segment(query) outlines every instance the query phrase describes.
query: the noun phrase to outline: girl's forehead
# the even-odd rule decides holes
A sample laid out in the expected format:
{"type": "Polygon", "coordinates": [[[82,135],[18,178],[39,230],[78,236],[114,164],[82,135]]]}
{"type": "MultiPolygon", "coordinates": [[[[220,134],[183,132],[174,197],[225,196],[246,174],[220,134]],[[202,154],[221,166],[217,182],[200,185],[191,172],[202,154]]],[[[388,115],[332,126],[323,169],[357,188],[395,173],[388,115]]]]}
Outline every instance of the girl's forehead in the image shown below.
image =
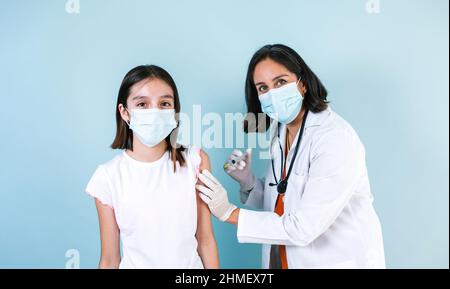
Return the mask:
{"type": "Polygon", "coordinates": [[[152,79],[145,79],[135,84],[131,87],[129,96],[129,100],[133,100],[138,98],[143,99],[141,98],[159,99],[162,97],[168,98],[166,97],[171,96],[173,99],[173,91],[171,87],[164,81],[159,79],[154,78],[152,79]]]}

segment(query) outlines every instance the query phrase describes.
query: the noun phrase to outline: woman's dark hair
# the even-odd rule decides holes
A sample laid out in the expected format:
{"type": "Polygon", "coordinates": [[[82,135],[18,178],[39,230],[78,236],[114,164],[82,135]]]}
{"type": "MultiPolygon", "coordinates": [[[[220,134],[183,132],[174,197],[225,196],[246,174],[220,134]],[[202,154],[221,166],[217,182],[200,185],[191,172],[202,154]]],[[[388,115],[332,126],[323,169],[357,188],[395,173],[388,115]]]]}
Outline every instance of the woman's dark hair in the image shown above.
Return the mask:
{"type": "Polygon", "coordinates": [[[324,110],[328,107],[327,96],[327,91],[319,79],[307,65],[298,53],[289,47],[281,44],[267,45],[258,50],[253,56],[249,64],[246,80],[245,89],[245,93],[247,108],[247,117],[244,123],[244,130],[246,133],[251,132],[265,132],[270,125],[271,119],[266,115],[261,119],[260,117],[262,113],[261,105],[255,85],[254,80],[254,71],[257,64],[266,59],[270,59],[284,66],[291,72],[295,74],[301,81],[306,88],[306,92],[304,96],[303,106],[310,111],[316,113],[324,110]],[[250,117],[254,118],[253,124],[250,123],[250,117]],[[264,126],[259,126],[262,121],[264,126]]]}
{"type": "Polygon", "coordinates": [[[174,96],[174,107],[178,124],[177,128],[172,131],[165,139],[169,153],[174,165],[174,171],[176,168],[176,162],[178,161],[181,167],[186,163],[182,153],[186,149],[182,146],[177,146],[176,141],[178,132],[179,122],[180,102],[177,88],[175,82],[167,71],[162,68],[155,65],[143,65],[134,68],[127,73],[122,82],[119,90],[116,107],[116,136],[110,147],[114,149],[124,149],[133,150],[133,134],[127,123],[122,118],[119,109],[119,104],[122,104],[126,108],[127,106],[127,102],[132,86],[141,81],[147,79],[158,79],[163,81],[172,88],[174,96]]]}

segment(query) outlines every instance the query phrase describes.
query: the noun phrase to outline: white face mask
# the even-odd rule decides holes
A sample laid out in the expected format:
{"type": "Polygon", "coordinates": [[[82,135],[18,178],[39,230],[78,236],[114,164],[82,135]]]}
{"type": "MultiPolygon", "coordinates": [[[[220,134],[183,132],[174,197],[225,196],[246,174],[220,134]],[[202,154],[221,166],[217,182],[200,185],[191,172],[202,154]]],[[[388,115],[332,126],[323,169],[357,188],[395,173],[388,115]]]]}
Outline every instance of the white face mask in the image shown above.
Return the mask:
{"type": "Polygon", "coordinates": [[[129,126],[143,144],[149,147],[154,147],[167,137],[177,126],[177,122],[175,119],[175,109],[131,109],[129,126]]]}
{"type": "Polygon", "coordinates": [[[298,83],[300,80],[297,82],[293,82],[285,85],[279,88],[272,89],[266,93],[259,96],[261,104],[262,111],[268,115],[271,118],[280,122],[280,123],[287,124],[293,121],[297,116],[301,109],[303,97],[298,89],[298,83]]]}

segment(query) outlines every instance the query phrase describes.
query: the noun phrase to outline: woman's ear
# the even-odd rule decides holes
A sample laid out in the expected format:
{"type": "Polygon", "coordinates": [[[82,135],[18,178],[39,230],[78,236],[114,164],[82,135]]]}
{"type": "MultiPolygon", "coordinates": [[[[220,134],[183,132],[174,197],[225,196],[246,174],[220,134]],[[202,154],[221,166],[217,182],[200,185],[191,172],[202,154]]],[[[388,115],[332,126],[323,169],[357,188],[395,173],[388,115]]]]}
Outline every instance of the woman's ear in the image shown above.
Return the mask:
{"type": "Polygon", "coordinates": [[[306,86],[304,85],[302,81],[299,81],[299,86],[300,92],[302,95],[303,96],[306,94],[307,90],[306,86]]]}
{"type": "Polygon", "coordinates": [[[130,123],[130,117],[128,111],[124,106],[123,104],[119,104],[118,107],[118,109],[120,113],[122,119],[128,124],[130,123]]]}

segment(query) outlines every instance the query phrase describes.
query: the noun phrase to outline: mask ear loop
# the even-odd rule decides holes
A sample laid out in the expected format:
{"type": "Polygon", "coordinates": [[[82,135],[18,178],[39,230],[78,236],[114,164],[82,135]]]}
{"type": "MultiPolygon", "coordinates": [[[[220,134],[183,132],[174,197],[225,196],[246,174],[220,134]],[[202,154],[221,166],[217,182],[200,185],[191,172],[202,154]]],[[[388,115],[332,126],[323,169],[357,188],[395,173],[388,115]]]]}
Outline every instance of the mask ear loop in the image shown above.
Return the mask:
{"type": "Polygon", "coordinates": [[[180,128],[181,120],[179,117],[180,112],[176,112],[174,108],[175,114],[175,119],[177,123],[177,125],[174,129],[174,130],[180,128]]]}
{"type": "Polygon", "coordinates": [[[126,111],[127,112],[129,117],[128,121],[126,121],[124,120],[127,125],[128,125],[129,128],[130,126],[131,112],[129,111],[127,107],[124,106],[126,111]]]}
{"type": "MultiPolygon", "coordinates": [[[[178,119],[178,120],[176,119],[177,124],[175,128],[169,133],[168,137],[170,142],[172,142],[172,135],[175,131],[178,136],[178,134],[181,122],[182,121],[178,119]]],[[[175,139],[175,144],[177,144],[176,140],[175,139]]]]}
{"type": "MultiPolygon", "coordinates": [[[[302,80],[302,77],[300,76],[299,75],[299,80],[297,82],[297,88],[299,84],[302,80]]],[[[301,92],[300,94],[302,97],[303,100],[304,98],[304,96],[301,92]]]]}

